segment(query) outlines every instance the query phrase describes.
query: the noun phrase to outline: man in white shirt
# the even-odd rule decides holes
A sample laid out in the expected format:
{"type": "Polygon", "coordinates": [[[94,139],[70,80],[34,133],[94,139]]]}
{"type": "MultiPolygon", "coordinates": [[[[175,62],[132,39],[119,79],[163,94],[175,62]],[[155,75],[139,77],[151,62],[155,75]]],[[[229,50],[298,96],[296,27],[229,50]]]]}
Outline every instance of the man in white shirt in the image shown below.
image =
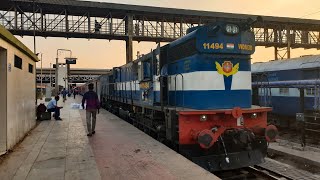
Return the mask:
{"type": "Polygon", "coordinates": [[[63,120],[60,117],[60,109],[63,107],[59,107],[58,108],[57,103],[59,100],[59,96],[55,96],[55,98],[50,101],[47,106],[48,113],[49,112],[54,112],[54,116],[55,120],[63,120]]]}

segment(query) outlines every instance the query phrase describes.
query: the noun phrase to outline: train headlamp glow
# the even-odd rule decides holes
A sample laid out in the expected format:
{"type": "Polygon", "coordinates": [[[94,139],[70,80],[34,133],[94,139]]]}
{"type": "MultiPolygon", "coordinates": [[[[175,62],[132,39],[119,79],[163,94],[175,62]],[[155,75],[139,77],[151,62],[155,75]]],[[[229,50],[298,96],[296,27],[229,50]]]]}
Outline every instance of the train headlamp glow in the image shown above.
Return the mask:
{"type": "Polygon", "coordinates": [[[207,115],[201,115],[200,117],[200,121],[203,122],[207,120],[207,115]]]}
{"type": "Polygon", "coordinates": [[[237,25],[231,24],[227,24],[225,27],[226,32],[229,34],[235,34],[239,33],[239,27],[237,25]]]}
{"type": "Polygon", "coordinates": [[[256,119],[258,116],[258,114],[256,113],[252,113],[251,117],[252,119],[256,119]]]}

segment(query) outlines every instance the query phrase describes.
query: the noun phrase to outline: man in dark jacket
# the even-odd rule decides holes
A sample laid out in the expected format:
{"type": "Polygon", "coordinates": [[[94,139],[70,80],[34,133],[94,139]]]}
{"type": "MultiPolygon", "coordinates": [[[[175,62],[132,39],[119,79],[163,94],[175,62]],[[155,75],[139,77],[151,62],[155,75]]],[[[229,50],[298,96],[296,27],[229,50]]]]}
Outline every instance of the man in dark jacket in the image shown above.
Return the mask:
{"type": "Polygon", "coordinates": [[[88,132],[87,136],[92,136],[92,134],[95,134],[96,117],[97,111],[97,109],[99,113],[100,105],[100,103],[98,97],[98,95],[93,91],[94,87],[93,83],[88,85],[89,91],[84,94],[82,101],[82,105],[83,109],[85,109],[84,105],[86,102],[86,114],[87,128],[88,132]],[[92,117],[92,124],[91,121],[91,115],[92,117]]]}

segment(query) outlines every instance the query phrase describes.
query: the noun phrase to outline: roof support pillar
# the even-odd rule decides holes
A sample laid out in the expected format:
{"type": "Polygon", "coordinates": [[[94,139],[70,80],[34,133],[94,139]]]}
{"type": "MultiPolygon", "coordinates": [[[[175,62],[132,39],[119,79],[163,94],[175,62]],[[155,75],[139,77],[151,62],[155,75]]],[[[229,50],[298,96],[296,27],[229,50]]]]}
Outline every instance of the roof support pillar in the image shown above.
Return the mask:
{"type": "Polygon", "coordinates": [[[180,24],[180,37],[184,36],[183,35],[183,24],[181,19],[180,24]]]}
{"type": "Polygon", "coordinates": [[[133,28],[134,30],[133,23],[133,15],[131,14],[127,14],[125,22],[125,29],[127,37],[126,38],[126,63],[128,63],[132,61],[133,59],[133,28]]]}
{"type": "Polygon", "coordinates": [[[88,23],[88,37],[90,40],[91,28],[91,17],[89,11],[87,15],[88,23]]]}
{"type": "Polygon", "coordinates": [[[16,6],[14,8],[15,13],[14,24],[15,31],[16,30],[18,30],[18,12],[16,6]]]}
{"type": "Polygon", "coordinates": [[[113,33],[113,20],[111,12],[110,14],[110,18],[109,21],[110,19],[109,24],[109,34],[112,35],[113,33]]]}
{"type": "Polygon", "coordinates": [[[161,38],[164,38],[164,18],[162,18],[161,23],[161,38]]]}
{"type": "Polygon", "coordinates": [[[292,37],[290,33],[290,29],[288,26],[287,31],[287,59],[290,59],[291,55],[290,56],[291,45],[291,41],[292,37]]]}
{"type": "Polygon", "coordinates": [[[264,28],[264,40],[265,42],[269,42],[269,33],[268,28],[264,28]]]}
{"type": "Polygon", "coordinates": [[[67,10],[65,10],[65,23],[66,35],[68,38],[69,27],[68,14],[67,10]]]}

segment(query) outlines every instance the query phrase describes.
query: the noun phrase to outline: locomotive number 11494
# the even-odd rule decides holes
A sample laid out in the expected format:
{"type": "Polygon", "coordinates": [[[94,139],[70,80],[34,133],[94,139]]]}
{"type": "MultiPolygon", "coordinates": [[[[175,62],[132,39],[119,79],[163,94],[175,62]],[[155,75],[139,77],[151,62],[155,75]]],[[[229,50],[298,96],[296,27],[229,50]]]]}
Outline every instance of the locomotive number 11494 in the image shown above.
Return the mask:
{"type": "Polygon", "coordinates": [[[203,48],[206,49],[223,49],[224,47],[223,43],[203,43],[203,48]]]}

